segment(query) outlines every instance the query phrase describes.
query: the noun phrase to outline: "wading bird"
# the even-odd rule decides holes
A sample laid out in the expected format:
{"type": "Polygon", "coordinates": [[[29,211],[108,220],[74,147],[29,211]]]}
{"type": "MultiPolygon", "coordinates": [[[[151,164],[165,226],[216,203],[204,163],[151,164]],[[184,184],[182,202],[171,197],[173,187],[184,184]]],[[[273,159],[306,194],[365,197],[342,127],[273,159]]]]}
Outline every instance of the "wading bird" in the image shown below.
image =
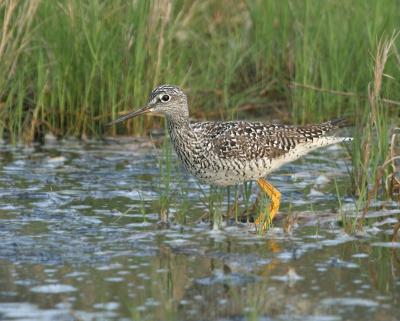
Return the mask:
{"type": "Polygon", "coordinates": [[[351,141],[351,137],[344,137],[328,136],[327,133],[344,126],[345,122],[341,118],[314,125],[295,126],[245,121],[218,121],[190,122],[187,96],[179,87],[170,85],[161,85],[151,92],[146,106],[138,110],[131,112],[116,119],[110,125],[147,113],[161,114],[166,117],[169,135],[175,150],[187,171],[205,183],[222,186],[228,186],[242,183],[246,181],[257,181],[259,186],[271,199],[267,219],[260,223],[261,214],[256,221],[256,227],[265,230],[278,211],[280,204],[281,194],[273,185],[266,181],[265,176],[287,163],[291,162],[318,148],[345,141],[351,141]]]}

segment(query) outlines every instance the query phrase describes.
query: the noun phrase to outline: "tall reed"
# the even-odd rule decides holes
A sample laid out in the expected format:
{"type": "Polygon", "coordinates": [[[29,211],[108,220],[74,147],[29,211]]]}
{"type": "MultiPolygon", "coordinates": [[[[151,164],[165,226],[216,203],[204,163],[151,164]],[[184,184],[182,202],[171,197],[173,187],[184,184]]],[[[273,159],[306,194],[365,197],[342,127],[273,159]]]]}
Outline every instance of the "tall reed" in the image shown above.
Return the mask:
{"type": "MultiPolygon", "coordinates": [[[[310,122],[338,116],[353,116],[368,99],[365,91],[370,80],[370,52],[379,36],[399,28],[400,14],[395,0],[382,2],[358,0],[352,1],[240,1],[233,4],[226,1],[185,1],[181,0],[127,1],[74,0],[34,1],[3,0],[0,4],[2,30],[0,34],[0,69],[3,76],[0,81],[0,128],[15,140],[31,141],[48,131],[58,136],[72,135],[81,137],[108,134],[145,134],[151,126],[161,125],[158,120],[146,118],[132,120],[125,126],[106,128],[102,125],[122,112],[143,105],[149,92],[156,84],[167,82],[183,85],[189,96],[194,117],[237,118],[242,110],[252,110],[262,117],[271,117],[293,122],[310,122]]],[[[380,101],[393,113],[398,106],[399,82],[391,81],[383,90],[380,101]]],[[[386,66],[387,73],[395,75],[397,66],[392,63],[386,66]]]]}
{"type": "MultiPolygon", "coordinates": [[[[395,58],[395,56],[390,57],[391,53],[396,52],[395,44],[398,34],[394,32],[391,36],[387,36],[380,39],[377,44],[375,52],[372,77],[368,87],[368,98],[363,107],[365,109],[360,112],[360,117],[356,118],[356,130],[355,141],[352,152],[354,186],[357,196],[359,208],[366,212],[375,198],[384,199],[390,197],[393,190],[393,186],[398,178],[396,172],[396,165],[392,166],[398,157],[394,152],[396,135],[393,131],[397,124],[395,119],[392,119],[391,114],[388,108],[382,100],[382,96],[385,89],[386,83],[396,81],[394,77],[386,71],[391,58],[395,58]],[[386,181],[391,177],[391,182],[386,181]]],[[[395,62],[400,68],[400,61],[395,62]]]]}

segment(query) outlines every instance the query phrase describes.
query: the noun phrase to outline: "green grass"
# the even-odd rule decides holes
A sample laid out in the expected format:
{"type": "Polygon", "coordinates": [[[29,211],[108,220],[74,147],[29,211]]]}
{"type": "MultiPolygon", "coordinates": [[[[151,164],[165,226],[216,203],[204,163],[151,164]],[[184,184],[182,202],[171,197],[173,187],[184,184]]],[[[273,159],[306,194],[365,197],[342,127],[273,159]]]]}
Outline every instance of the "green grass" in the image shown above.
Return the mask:
{"type": "Polygon", "coordinates": [[[108,128],[103,125],[124,112],[144,104],[151,89],[159,83],[174,83],[182,86],[190,96],[191,112],[193,116],[223,119],[260,117],[294,123],[316,122],[336,117],[345,117],[355,124],[355,143],[352,148],[353,162],[353,191],[359,198],[360,209],[367,207],[375,197],[389,197],[394,188],[387,185],[387,178],[396,171],[390,166],[383,166],[389,157],[391,130],[400,124],[400,84],[399,80],[400,56],[397,50],[399,38],[393,39],[381,70],[377,70],[376,59],[382,55],[381,48],[400,27],[400,13],[397,0],[281,1],[241,1],[233,3],[226,1],[147,1],[53,0],[13,1],[7,0],[0,3],[2,31],[0,35],[0,129],[6,139],[15,142],[30,142],[43,139],[43,134],[52,133],[58,137],[71,136],[81,137],[124,134],[145,136],[151,128],[164,125],[159,119],[144,117],[129,121],[125,126],[108,128]],[[253,110],[254,114],[242,115],[243,108],[253,110]]]}
{"type": "MultiPolygon", "coordinates": [[[[373,61],[378,42],[382,35],[390,35],[400,27],[400,13],[397,9],[397,1],[281,1],[243,1],[229,6],[223,1],[176,1],[172,2],[75,0],[61,0],[49,1],[37,0],[29,2],[4,1],[1,5],[3,32],[0,44],[1,70],[5,76],[0,80],[1,98],[1,127],[14,139],[32,140],[36,131],[50,131],[57,135],[95,136],[106,134],[145,134],[155,120],[147,118],[134,120],[126,127],[107,129],[103,125],[121,112],[144,104],[150,90],[157,84],[167,82],[180,84],[189,92],[193,115],[211,115],[217,118],[237,117],[238,107],[251,104],[258,108],[265,106],[262,115],[273,114],[276,103],[282,104],[287,117],[293,117],[296,122],[318,121],[332,117],[359,115],[368,99],[368,85],[373,79],[373,61]]],[[[388,62],[385,72],[395,79],[386,79],[382,85],[381,96],[395,101],[399,100],[398,56],[394,55],[388,62]]],[[[384,103],[385,108],[395,111],[396,105],[384,103]]]]}

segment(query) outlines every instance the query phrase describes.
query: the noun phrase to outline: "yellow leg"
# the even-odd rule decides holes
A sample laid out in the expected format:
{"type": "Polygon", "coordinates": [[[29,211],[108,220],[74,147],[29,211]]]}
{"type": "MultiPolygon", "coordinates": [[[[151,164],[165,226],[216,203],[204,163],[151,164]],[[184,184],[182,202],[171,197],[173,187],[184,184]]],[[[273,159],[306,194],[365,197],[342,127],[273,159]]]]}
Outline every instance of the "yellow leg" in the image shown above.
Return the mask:
{"type": "MultiPolygon", "coordinates": [[[[263,231],[265,231],[276,215],[279,209],[280,204],[281,194],[273,185],[268,182],[263,178],[260,178],[257,182],[261,190],[267,194],[271,200],[271,203],[269,208],[269,212],[268,219],[265,219],[262,228],[263,231]]],[[[260,216],[256,219],[255,223],[258,229],[261,222],[260,216]]]]}

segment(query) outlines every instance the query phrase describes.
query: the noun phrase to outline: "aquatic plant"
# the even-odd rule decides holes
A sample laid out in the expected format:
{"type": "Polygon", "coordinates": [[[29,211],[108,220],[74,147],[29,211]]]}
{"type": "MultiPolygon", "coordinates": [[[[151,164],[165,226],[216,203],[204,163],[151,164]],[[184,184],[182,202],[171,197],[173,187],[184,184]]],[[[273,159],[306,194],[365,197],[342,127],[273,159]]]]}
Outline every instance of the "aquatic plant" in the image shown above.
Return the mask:
{"type": "MultiPolygon", "coordinates": [[[[394,33],[389,37],[384,37],[379,40],[377,44],[374,60],[372,79],[368,87],[368,100],[361,109],[360,113],[356,119],[356,127],[355,143],[352,150],[352,177],[355,191],[357,198],[356,204],[358,209],[364,212],[363,218],[371,205],[372,201],[378,198],[382,200],[395,196],[395,191],[399,181],[396,162],[399,158],[396,154],[396,135],[393,130],[397,122],[393,122],[391,115],[381,97],[386,84],[394,79],[392,75],[386,73],[386,67],[389,62],[389,57],[392,52],[396,53],[395,43],[398,33],[394,33]]],[[[400,67],[400,60],[395,63],[400,67]]]]}

